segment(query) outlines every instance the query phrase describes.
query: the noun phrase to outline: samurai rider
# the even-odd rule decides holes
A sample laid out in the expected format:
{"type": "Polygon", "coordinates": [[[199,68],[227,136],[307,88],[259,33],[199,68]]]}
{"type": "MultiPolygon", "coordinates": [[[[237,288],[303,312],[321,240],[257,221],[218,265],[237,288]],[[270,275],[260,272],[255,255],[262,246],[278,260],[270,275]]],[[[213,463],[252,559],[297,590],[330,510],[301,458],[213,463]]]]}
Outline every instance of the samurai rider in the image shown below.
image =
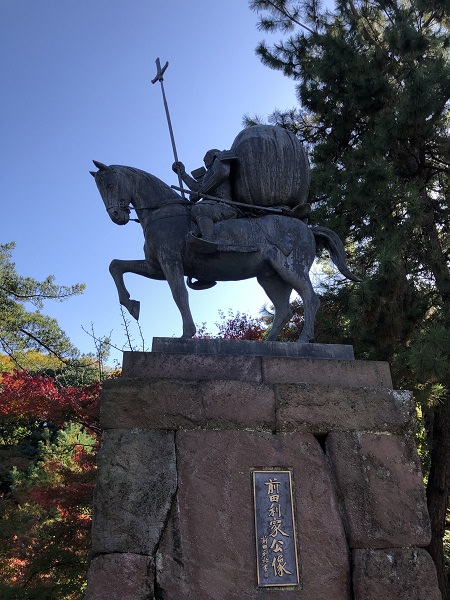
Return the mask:
{"type": "Polygon", "coordinates": [[[227,202],[232,202],[230,175],[232,161],[237,159],[231,151],[221,151],[217,149],[211,149],[205,154],[204,161],[206,171],[203,167],[192,172],[193,177],[187,174],[182,162],[173,163],[172,170],[180,175],[183,181],[195,194],[191,195],[191,199],[194,203],[191,211],[191,215],[199,230],[199,236],[193,236],[194,241],[202,240],[199,245],[205,252],[209,247],[211,252],[215,251],[214,236],[214,223],[220,221],[238,217],[240,213],[236,207],[227,202]],[[202,198],[202,195],[209,195],[213,195],[218,199],[202,198]]]}

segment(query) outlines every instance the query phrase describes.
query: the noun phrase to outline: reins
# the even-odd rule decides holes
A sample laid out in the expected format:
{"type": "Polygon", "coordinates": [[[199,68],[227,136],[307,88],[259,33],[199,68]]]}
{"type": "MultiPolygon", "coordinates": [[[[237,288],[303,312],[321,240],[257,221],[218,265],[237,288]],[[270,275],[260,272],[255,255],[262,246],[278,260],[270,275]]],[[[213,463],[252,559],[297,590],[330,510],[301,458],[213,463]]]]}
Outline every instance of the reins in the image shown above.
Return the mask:
{"type": "Polygon", "coordinates": [[[189,207],[190,203],[186,201],[178,200],[180,201],[168,202],[164,203],[153,206],[134,208],[132,205],[131,210],[135,210],[136,212],[139,210],[156,210],[161,208],[165,208],[171,206],[179,205],[183,205],[189,207]]]}
{"type": "MultiPolygon", "coordinates": [[[[189,202],[181,200],[177,201],[164,203],[153,206],[135,208],[131,203],[125,204],[125,202],[121,201],[116,205],[111,205],[106,208],[109,210],[117,208],[121,210],[127,210],[136,212],[138,215],[138,211],[142,211],[146,210],[150,211],[154,211],[172,206],[182,205],[188,208],[190,208],[189,202]]],[[[180,216],[178,215],[165,215],[164,217],[160,217],[155,219],[153,217],[152,221],[159,220],[163,218],[169,218],[173,216],[180,216]]],[[[128,219],[139,224],[141,222],[138,217],[137,219],[132,218],[128,219]]]]}
{"type": "MultiPolygon", "coordinates": [[[[171,202],[157,205],[153,206],[136,208],[131,205],[130,209],[135,211],[139,217],[139,211],[150,211],[154,212],[174,206],[181,206],[190,210],[191,206],[188,202],[181,200],[179,201],[171,202]]],[[[176,211],[175,210],[175,214],[166,214],[159,216],[152,214],[147,225],[156,221],[164,219],[178,217],[180,216],[180,212],[176,211]]],[[[140,218],[136,219],[130,219],[130,221],[141,223],[140,218]]]]}

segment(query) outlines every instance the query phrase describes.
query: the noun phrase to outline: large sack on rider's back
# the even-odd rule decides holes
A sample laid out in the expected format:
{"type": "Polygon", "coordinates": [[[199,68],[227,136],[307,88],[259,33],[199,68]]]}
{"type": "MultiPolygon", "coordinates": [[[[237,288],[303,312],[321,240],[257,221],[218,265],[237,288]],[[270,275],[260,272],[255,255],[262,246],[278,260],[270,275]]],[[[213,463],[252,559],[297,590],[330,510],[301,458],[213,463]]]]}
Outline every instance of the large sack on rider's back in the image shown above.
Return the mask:
{"type": "Polygon", "coordinates": [[[257,205],[270,207],[280,205],[294,206],[306,203],[310,184],[310,170],[308,158],[301,142],[295,135],[286,130],[276,126],[264,125],[258,125],[242,130],[235,139],[231,148],[231,153],[239,159],[232,162],[231,182],[233,189],[233,200],[252,205],[257,205]]]}

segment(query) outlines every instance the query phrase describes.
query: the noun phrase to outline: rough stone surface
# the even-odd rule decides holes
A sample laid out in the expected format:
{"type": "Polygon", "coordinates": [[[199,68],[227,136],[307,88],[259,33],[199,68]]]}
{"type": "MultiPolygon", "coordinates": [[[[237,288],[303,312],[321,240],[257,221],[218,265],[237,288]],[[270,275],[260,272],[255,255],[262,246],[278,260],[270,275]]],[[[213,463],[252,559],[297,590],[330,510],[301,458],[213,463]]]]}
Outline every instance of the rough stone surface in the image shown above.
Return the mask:
{"type": "Polygon", "coordinates": [[[153,600],[154,563],[150,557],[127,553],[115,554],[100,555],[92,560],[89,568],[88,579],[88,588],[83,600],[153,600]]]}
{"type": "Polygon", "coordinates": [[[198,600],[236,600],[272,598],[274,592],[256,589],[256,568],[251,481],[251,468],[265,466],[291,466],[294,470],[294,490],[303,585],[303,591],[284,591],[283,596],[286,600],[303,597],[313,600],[328,598],[335,600],[350,600],[350,576],[347,546],[324,455],[318,442],[311,434],[299,433],[275,435],[240,431],[192,431],[176,433],[177,457],[179,480],[178,505],[173,510],[157,556],[158,588],[163,598],[194,598],[198,600]]]}
{"type": "Polygon", "coordinates": [[[194,373],[197,380],[220,379],[262,382],[260,357],[254,356],[245,356],[225,355],[221,356],[201,354],[170,354],[159,352],[124,352],[123,358],[122,377],[127,378],[152,379],[156,377],[165,377],[179,380],[192,379],[194,373]]]}
{"type": "Polygon", "coordinates": [[[388,362],[371,362],[352,360],[324,360],[311,358],[282,358],[273,356],[242,356],[230,355],[147,352],[124,352],[123,360],[122,379],[150,379],[163,377],[179,380],[202,380],[217,379],[260,382],[268,384],[281,383],[305,383],[351,387],[393,388],[388,362]]]}
{"type": "Polygon", "coordinates": [[[323,385],[335,385],[339,387],[357,387],[392,388],[392,381],[388,362],[370,362],[351,360],[322,361],[311,359],[299,359],[268,357],[262,357],[263,381],[268,384],[273,383],[307,383],[323,385]]]}
{"type": "Polygon", "coordinates": [[[235,340],[184,338],[153,338],[152,351],[157,352],[220,355],[251,356],[269,356],[324,359],[343,360],[350,360],[354,359],[353,347],[348,345],[330,344],[323,344],[267,341],[235,340]]]}
{"type": "Polygon", "coordinates": [[[104,431],[101,449],[98,458],[98,474],[94,498],[94,510],[92,551],[94,555],[112,553],[153,554],[162,532],[176,490],[177,480],[175,456],[174,434],[170,432],[129,430],[120,430],[104,431]]]}
{"type": "Polygon", "coordinates": [[[430,540],[430,526],[423,483],[418,456],[413,438],[395,435],[352,432],[331,432],[326,438],[326,447],[336,481],[336,487],[343,513],[347,536],[350,548],[371,548],[413,546],[426,547],[430,540]]]}
{"type": "Polygon", "coordinates": [[[387,389],[361,388],[352,388],[303,384],[276,385],[277,408],[276,412],[277,418],[276,431],[284,431],[307,430],[313,433],[324,434],[336,430],[407,432],[415,429],[415,407],[411,392],[397,392],[387,389]]]}
{"type": "Polygon", "coordinates": [[[425,550],[416,548],[391,549],[377,550],[362,549],[353,551],[353,580],[354,600],[380,599],[385,600],[441,600],[441,594],[437,585],[436,570],[433,562],[430,556],[425,550]]]}
{"type": "Polygon", "coordinates": [[[393,392],[388,363],[265,356],[168,354],[156,353],[126,353],[123,378],[105,383],[101,404],[101,423],[105,431],[98,462],[99,470],[95,496],[92,558],[86,600],[185,600],[272,600],[279,592],[257,588],[251,468],[292,466],[303,590],[283,590],[283,598],[313,600],[440,600],[436,575],[429,555],[422,549],[429,544],[430,532],[423,485],[413,433],[414,407],[409,392],[393,392]]]}
{"type": "Polygon", "coordinates": [[[171,430],[204,428],[227,429],[231,428],[242,429],[247,428],[272,430],[275,422],[275,400],[273,388],[261,384],[246,382],[217,380],[205,381],[177,381],[166,379],[118,381],[106,382],[102,396],[100,419],[103,428],[147,428],[171,430]]]}

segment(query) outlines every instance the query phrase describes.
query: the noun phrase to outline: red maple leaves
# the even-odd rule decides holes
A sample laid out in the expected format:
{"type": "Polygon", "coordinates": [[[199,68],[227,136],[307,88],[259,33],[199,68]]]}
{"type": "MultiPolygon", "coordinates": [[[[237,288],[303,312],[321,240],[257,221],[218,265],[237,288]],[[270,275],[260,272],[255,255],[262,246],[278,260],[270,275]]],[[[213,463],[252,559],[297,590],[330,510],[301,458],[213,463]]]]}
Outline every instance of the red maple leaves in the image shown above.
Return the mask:
{"type": "Polygon", "coordinates": [[[13,371],[15,372],[2,374],[0,393],[0,419],[5,420],[25,419],[31,417],[44,421],[50,421],[60,427],[66,421],[77,421],[95,431],[99,430],[98,423],[100,383],[96,383],[85,387],[58,387],[54,379],[40,375],[33,375],[26,371],[13,371]]]}
{"type": "Polygon", "coordinates": [[[52,377],[31,374],[25,370],[0,374],[0,460],[0,515],[4,526],[0,533],[0,545],[6,549],[0,558],[0,580],[11,597],[50,597],[81,598],[85,584],[85,572],[90,543],[91,508],[96,466],[95,461],[100,439],[99,410],[100,383],[84,386],[61,387],[52,377]]]}

